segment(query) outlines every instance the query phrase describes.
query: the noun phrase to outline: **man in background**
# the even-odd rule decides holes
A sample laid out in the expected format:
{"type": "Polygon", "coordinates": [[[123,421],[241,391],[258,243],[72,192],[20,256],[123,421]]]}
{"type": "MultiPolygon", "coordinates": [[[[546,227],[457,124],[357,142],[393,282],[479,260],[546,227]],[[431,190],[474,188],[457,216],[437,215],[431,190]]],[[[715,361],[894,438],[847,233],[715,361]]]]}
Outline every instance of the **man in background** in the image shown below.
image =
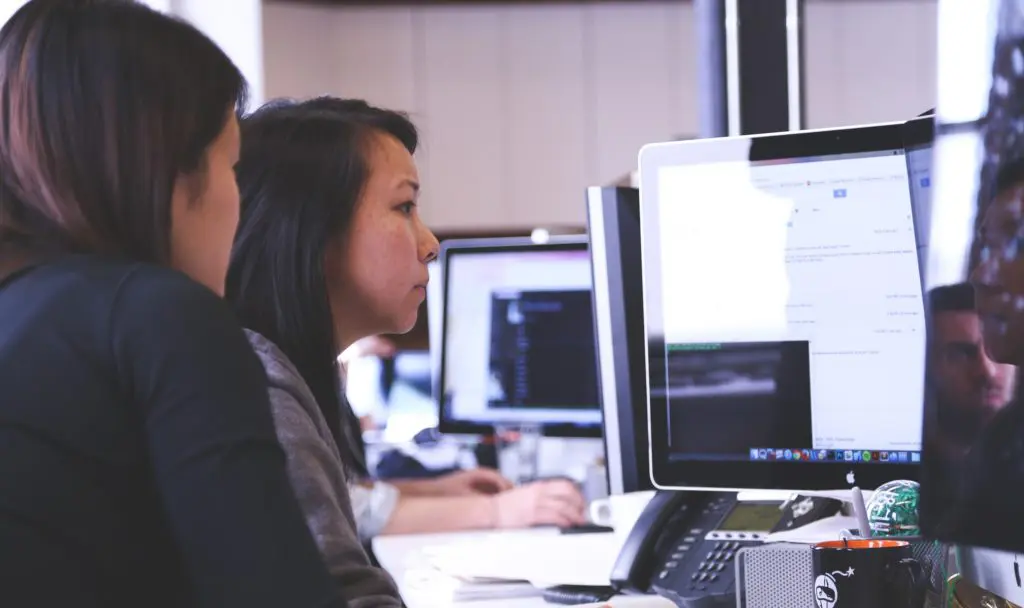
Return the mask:
{"type": "Polygon", "coordinates": [[[929,295],[931,325],[929,361],[929,380],[936,403],[936,424],[930,425],[932,446],[947,460],[959,460],[989,422],[1012,399],[1016,382],[1016,368],[1012,365],[996,363],[985,352],[980,319],[975,309],[975,291],[969,283],[958,283],[934,288],[929,295]]]}

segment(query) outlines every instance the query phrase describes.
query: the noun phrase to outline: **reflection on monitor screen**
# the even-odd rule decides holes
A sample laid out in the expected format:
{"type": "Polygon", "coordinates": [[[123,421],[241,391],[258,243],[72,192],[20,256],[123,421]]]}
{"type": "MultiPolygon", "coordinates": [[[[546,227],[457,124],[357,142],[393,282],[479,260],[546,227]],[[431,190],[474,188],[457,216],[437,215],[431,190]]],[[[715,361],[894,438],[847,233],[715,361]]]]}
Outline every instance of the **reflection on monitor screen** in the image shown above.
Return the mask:
{"type": "MultiPolygon", "coordinates": [[[[1018,0],[966,4],[944,3],[940,18],[940,38],[948,54],[940,58],[942,80],[950,86],[941,88],[937,112],[934,163],[935,179],[932,232],[926,278],[929,298],[930,323],[924,463],[920,512],[922,532],[944,541],[1016,552],[1024,551],[1024,528],[1019,524],[1024,507],[1024,410],[1018,373],[1024,361],[1024,143],[1024,5],[1018,0]]],[[[984,580],[993,591],[1022,595],[1016,556],[1006,555],[998,566],[968,568],[967,575],[977,577],[984,569],[993,573],[984,580]]]]}
{"type": "Polygon", "coordinates": [[[442,421],[480,425],[527,422],[544,424],[598,426],[601,418],[598,404],[592,306],[590,259],[584,242],[561,250],[543,246],[512,249],[447,249],[445,279],[447,288],[445,314],[444,375],[445,398],[442,421]]]}

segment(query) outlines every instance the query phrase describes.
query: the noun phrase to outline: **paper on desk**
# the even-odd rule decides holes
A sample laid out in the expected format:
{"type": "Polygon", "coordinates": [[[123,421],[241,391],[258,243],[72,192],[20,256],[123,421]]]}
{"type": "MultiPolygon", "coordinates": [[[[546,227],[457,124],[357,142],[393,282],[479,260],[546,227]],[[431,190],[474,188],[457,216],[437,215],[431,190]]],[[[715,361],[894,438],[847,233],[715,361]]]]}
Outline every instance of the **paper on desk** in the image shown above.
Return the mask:
{"type": "Polygon", "coordinates": [[[676,604],[665,598],[658,596],[616,596],[606,602],[592,603],[579,605],[575,608],[676,608],[676,604]]]}
{"type": "Polygon", "coordinates": [[[620,548],[621,538],[610,533],[538,536],[498,535],[472,541],[456,542],[432,549],[428,562],[442,573],[463,579],[483,579],[513,581],[528,581],[539,588],[559,585],[608,586],[611,570],[620,548]]]}
{"type": "Polygon", "coordinates": [[[858,525],[855,517],[838,514],[809,523],[799,528],[769,534],[765,539],[765,543],[782,542],[809,544],[839,539],[842,530],[856,529],[858,525]]]}
{"type": "Polygon", "coordinates": [[[469,579],[448,575],[431,568],[416,568],[404,572],[403,587],[407,593],[434,604],[441,605],[456,602],[493,599],[505,599],[538,596],[541,592],[538,588],[525,581],[517,581],[486,579],[469,579]]]}

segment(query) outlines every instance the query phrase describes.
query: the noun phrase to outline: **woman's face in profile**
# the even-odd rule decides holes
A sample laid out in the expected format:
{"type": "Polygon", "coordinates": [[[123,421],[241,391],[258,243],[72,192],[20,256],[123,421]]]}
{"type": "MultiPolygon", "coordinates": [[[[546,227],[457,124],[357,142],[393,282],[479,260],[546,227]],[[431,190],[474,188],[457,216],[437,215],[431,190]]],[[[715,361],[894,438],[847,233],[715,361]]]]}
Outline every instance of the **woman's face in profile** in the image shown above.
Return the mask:
{"type": "Polygon", "coordinates": [[[232,110],[222,131],[208,148],[202,169],[194,174],[180,176],[176,181],[172,198],[171,265],[208,287],[219,295],[223,295],[231,248],[238,224],[240,207],[239,194],[234,168],[239,159],[240,135],[237,118],[232,110]]]}
{"type": "Polygon", "coordinates": [[[407,332],[414,326],[419,308],[424,299],[428,275],[427,263],[437,255],[438,241],[422,221],[418,211],[419,175],[413,157],[397,139],[388,135],[380,135],[369,145],[367,153],[368,177],[359,201],[354,209],[349,231],[327,255],[328,286],[339,346],[343,349],[358,339],[371,335],[407,332]]]}
{"type": "Polygon", "coordinates": [[[1024,364],[1024,181],[1000,192],[985,211],[978,237],[978,263],[971,273],[970,279],[976,290],[976,307],[981,320],[985,347],[991,358],[1001,363],[1024,364]]]}

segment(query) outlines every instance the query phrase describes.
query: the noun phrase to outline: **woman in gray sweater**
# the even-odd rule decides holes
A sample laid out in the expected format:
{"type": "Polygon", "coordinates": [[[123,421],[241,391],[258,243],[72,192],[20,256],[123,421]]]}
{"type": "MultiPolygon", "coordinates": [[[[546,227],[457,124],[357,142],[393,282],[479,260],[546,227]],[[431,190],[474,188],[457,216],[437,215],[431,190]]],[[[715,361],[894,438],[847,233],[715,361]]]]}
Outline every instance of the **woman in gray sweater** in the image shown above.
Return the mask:
{"type": "MultiPolygon", "coordinates": [[[[427,264],[437,256],[438,243],[417,213],[419,180],[413,156],[418,142],[417,130],[404,115],[370,106],[366,102],[325,97],[302,102],[272,102],[242,121],[242,152],[236,170],[241,198],[241,215],[227,279],[226,294],[268,372],[273,413],[292,484],[330,571],[353,607],[401,605],[391,577],[371,565],[359,539],[359,525],[353,513],[350,486],[371,485],[360,447],[347,439],[359,432],[357,418],[339,398],[337,358],[344,349],[365,336],[405,332],[413,328],[428,278],[427,264]]],[[[577,523],[583,520],[583,500],[573,486],[561,480],[510,489],[494,471],[466,471],[432,485],[447,490],[441,495],[421,495],[422,485],[391,486],[392,498],[362,518],[382,521],[381,532],[404,532],[577,523]]]]}

